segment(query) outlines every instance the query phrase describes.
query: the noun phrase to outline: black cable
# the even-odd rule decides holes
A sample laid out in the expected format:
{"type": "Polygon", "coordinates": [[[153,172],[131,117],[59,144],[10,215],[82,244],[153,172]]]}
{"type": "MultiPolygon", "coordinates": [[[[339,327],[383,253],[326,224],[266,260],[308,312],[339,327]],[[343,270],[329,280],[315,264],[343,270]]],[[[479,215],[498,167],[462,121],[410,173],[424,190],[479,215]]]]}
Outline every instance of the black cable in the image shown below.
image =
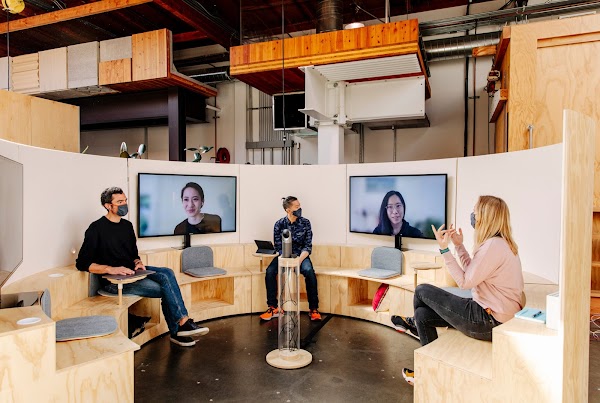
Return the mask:
{"type": "MultiPolygon", "coordinates": [[[[465,58],[465,69],[464,92],[464,142],[463,153],[465,157],[468,156],[468,121],[469,117],[468,106],[468,95],[469,87],[468,89],[469,71],[469,59],[467,55],[465,58]]],[[[469,16],[471,0],[469,0],[467,4],[466,15],[469,16]]],[[[468,36],[468,31],[465,31],[465,36],[468,36]]]]}

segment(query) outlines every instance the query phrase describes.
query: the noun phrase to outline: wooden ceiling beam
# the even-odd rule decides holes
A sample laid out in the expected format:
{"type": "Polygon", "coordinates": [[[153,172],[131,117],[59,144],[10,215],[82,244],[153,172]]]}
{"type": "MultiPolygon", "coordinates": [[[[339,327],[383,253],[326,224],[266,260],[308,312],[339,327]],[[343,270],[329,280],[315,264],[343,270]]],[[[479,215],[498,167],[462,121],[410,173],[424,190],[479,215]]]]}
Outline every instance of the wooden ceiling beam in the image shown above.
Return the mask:
{"type": "Polygon", "coordinates": [[[46,13],[34,16],[11,21],[9,26],[5,23],[0,23],[0,34],[6,33],[8,29],[12,32],[53,24],[75,19],[83,18],[99,14],[148,3],[150,3],[154,0],[103,0],[91,3],[56,11],[46,13]]]}
{"type": "Polygon", "coordinates": [[[189,32],[181,33],[177,34],[173,34],[173,43],[182,43],[194,41],[207,39],[208,37],[204,31],[193,31],[189,32]]]}
{"type": "Polygon", "coordinates": [[[217,25],[213,21],[201,14],[181,0],[154,0],[154,3],[181,20],[199,32],[204,32],[208,37],[224,47],[228,49],[231,45],[232,38],[232,34],[227,32],[222,28],[217,25]]]}

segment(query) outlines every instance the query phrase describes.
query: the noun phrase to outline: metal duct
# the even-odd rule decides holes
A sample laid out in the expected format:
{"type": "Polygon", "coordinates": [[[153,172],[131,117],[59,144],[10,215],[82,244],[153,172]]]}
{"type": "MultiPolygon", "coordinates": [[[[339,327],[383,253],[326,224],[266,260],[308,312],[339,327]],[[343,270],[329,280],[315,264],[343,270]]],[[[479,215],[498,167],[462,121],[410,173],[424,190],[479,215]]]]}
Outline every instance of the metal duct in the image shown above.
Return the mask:
{"type": "Polygon", "coordinates": [[[321,33],[339,30],[343,28],[342,0],[319,0],[317,4],[317,16],[316,33],[321,33]]]}
{"type": "Polygon", "coordinates": [[[542,4],[487,12],[420,23],[419,28],[420,34],[425,37],[443,34],[462,32],[485,26],[494,25],[499,25],[537,18],[550,17],[561,14],[580,12],[591,10],[595,10],[600,8],[600,0],[567,0],[569,1],[550,2],[546,2],[542,4]]]}
{"type": "Polygon", "coordinates": [[[424,42],[425,54],[426,61],[436,61],[463,58],[472,54],[472,49],[477,47],[495,45],[499,42],[501,32],[493,32],[480,34],[448,38],[433,40],[424,42]]]}
{"type": "Polygon", "coordinates": [[[217,69],[200,74],[190,75],[189,77],[193,78],[203,83],[208,84],[213,84],[222,82],[227,81],[231,81],[235,78],[229,76],[229,68],[221,68],[217,69]]]}

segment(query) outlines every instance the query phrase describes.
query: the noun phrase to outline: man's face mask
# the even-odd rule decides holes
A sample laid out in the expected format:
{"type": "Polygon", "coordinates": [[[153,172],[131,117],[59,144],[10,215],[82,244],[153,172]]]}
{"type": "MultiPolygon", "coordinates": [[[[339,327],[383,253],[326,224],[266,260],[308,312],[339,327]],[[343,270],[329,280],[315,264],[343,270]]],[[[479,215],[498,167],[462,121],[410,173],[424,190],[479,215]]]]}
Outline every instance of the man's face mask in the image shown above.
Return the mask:
{"type": "Polygon", "coordinates": [[[118,206],[117,215],[122,217],[128,214],[128,206],[129,205],[126,204],[118,206]]]}
{"type": "Polygon", "coordinates": [[[292,216],[293,215],[298,218],[302,217],[302,208],[300,208],[292,212],[292,216]]]}

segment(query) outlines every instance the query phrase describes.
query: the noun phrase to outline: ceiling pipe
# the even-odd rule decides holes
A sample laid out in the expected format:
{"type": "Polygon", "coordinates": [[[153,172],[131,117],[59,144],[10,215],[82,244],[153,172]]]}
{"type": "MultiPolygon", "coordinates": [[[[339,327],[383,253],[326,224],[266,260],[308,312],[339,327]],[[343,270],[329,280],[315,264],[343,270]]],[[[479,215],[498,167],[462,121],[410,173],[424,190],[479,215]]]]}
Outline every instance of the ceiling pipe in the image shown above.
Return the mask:
{"type": "Polygon", "coordinates": [[[437,61],[455,59],[471,56],[473,49],[477,47],[495,45],[499,42],[500,32],[487,33],[440,39],[424,41],[425,57],[427,61],[437,61]]]}
{"type": "Polygon", "coordinates": [[[321,33],[339,30],[343,28],[342,0],[319,0],[317,4],[317,16],[316,33],[321,33]]]}
{"type": "Polygon", "coordinates": [[[468,31],[478,27],[493,25],[500,25],[517,21],[536,18],[549,17],[561,14],[580,12],[596,9],[600,9],[600,0],[574,0],[570,1],[565,1],[513,8],[444,19],[434,21],[419,23],[419,33],[424,37],[430,36],[468,31]]]}

